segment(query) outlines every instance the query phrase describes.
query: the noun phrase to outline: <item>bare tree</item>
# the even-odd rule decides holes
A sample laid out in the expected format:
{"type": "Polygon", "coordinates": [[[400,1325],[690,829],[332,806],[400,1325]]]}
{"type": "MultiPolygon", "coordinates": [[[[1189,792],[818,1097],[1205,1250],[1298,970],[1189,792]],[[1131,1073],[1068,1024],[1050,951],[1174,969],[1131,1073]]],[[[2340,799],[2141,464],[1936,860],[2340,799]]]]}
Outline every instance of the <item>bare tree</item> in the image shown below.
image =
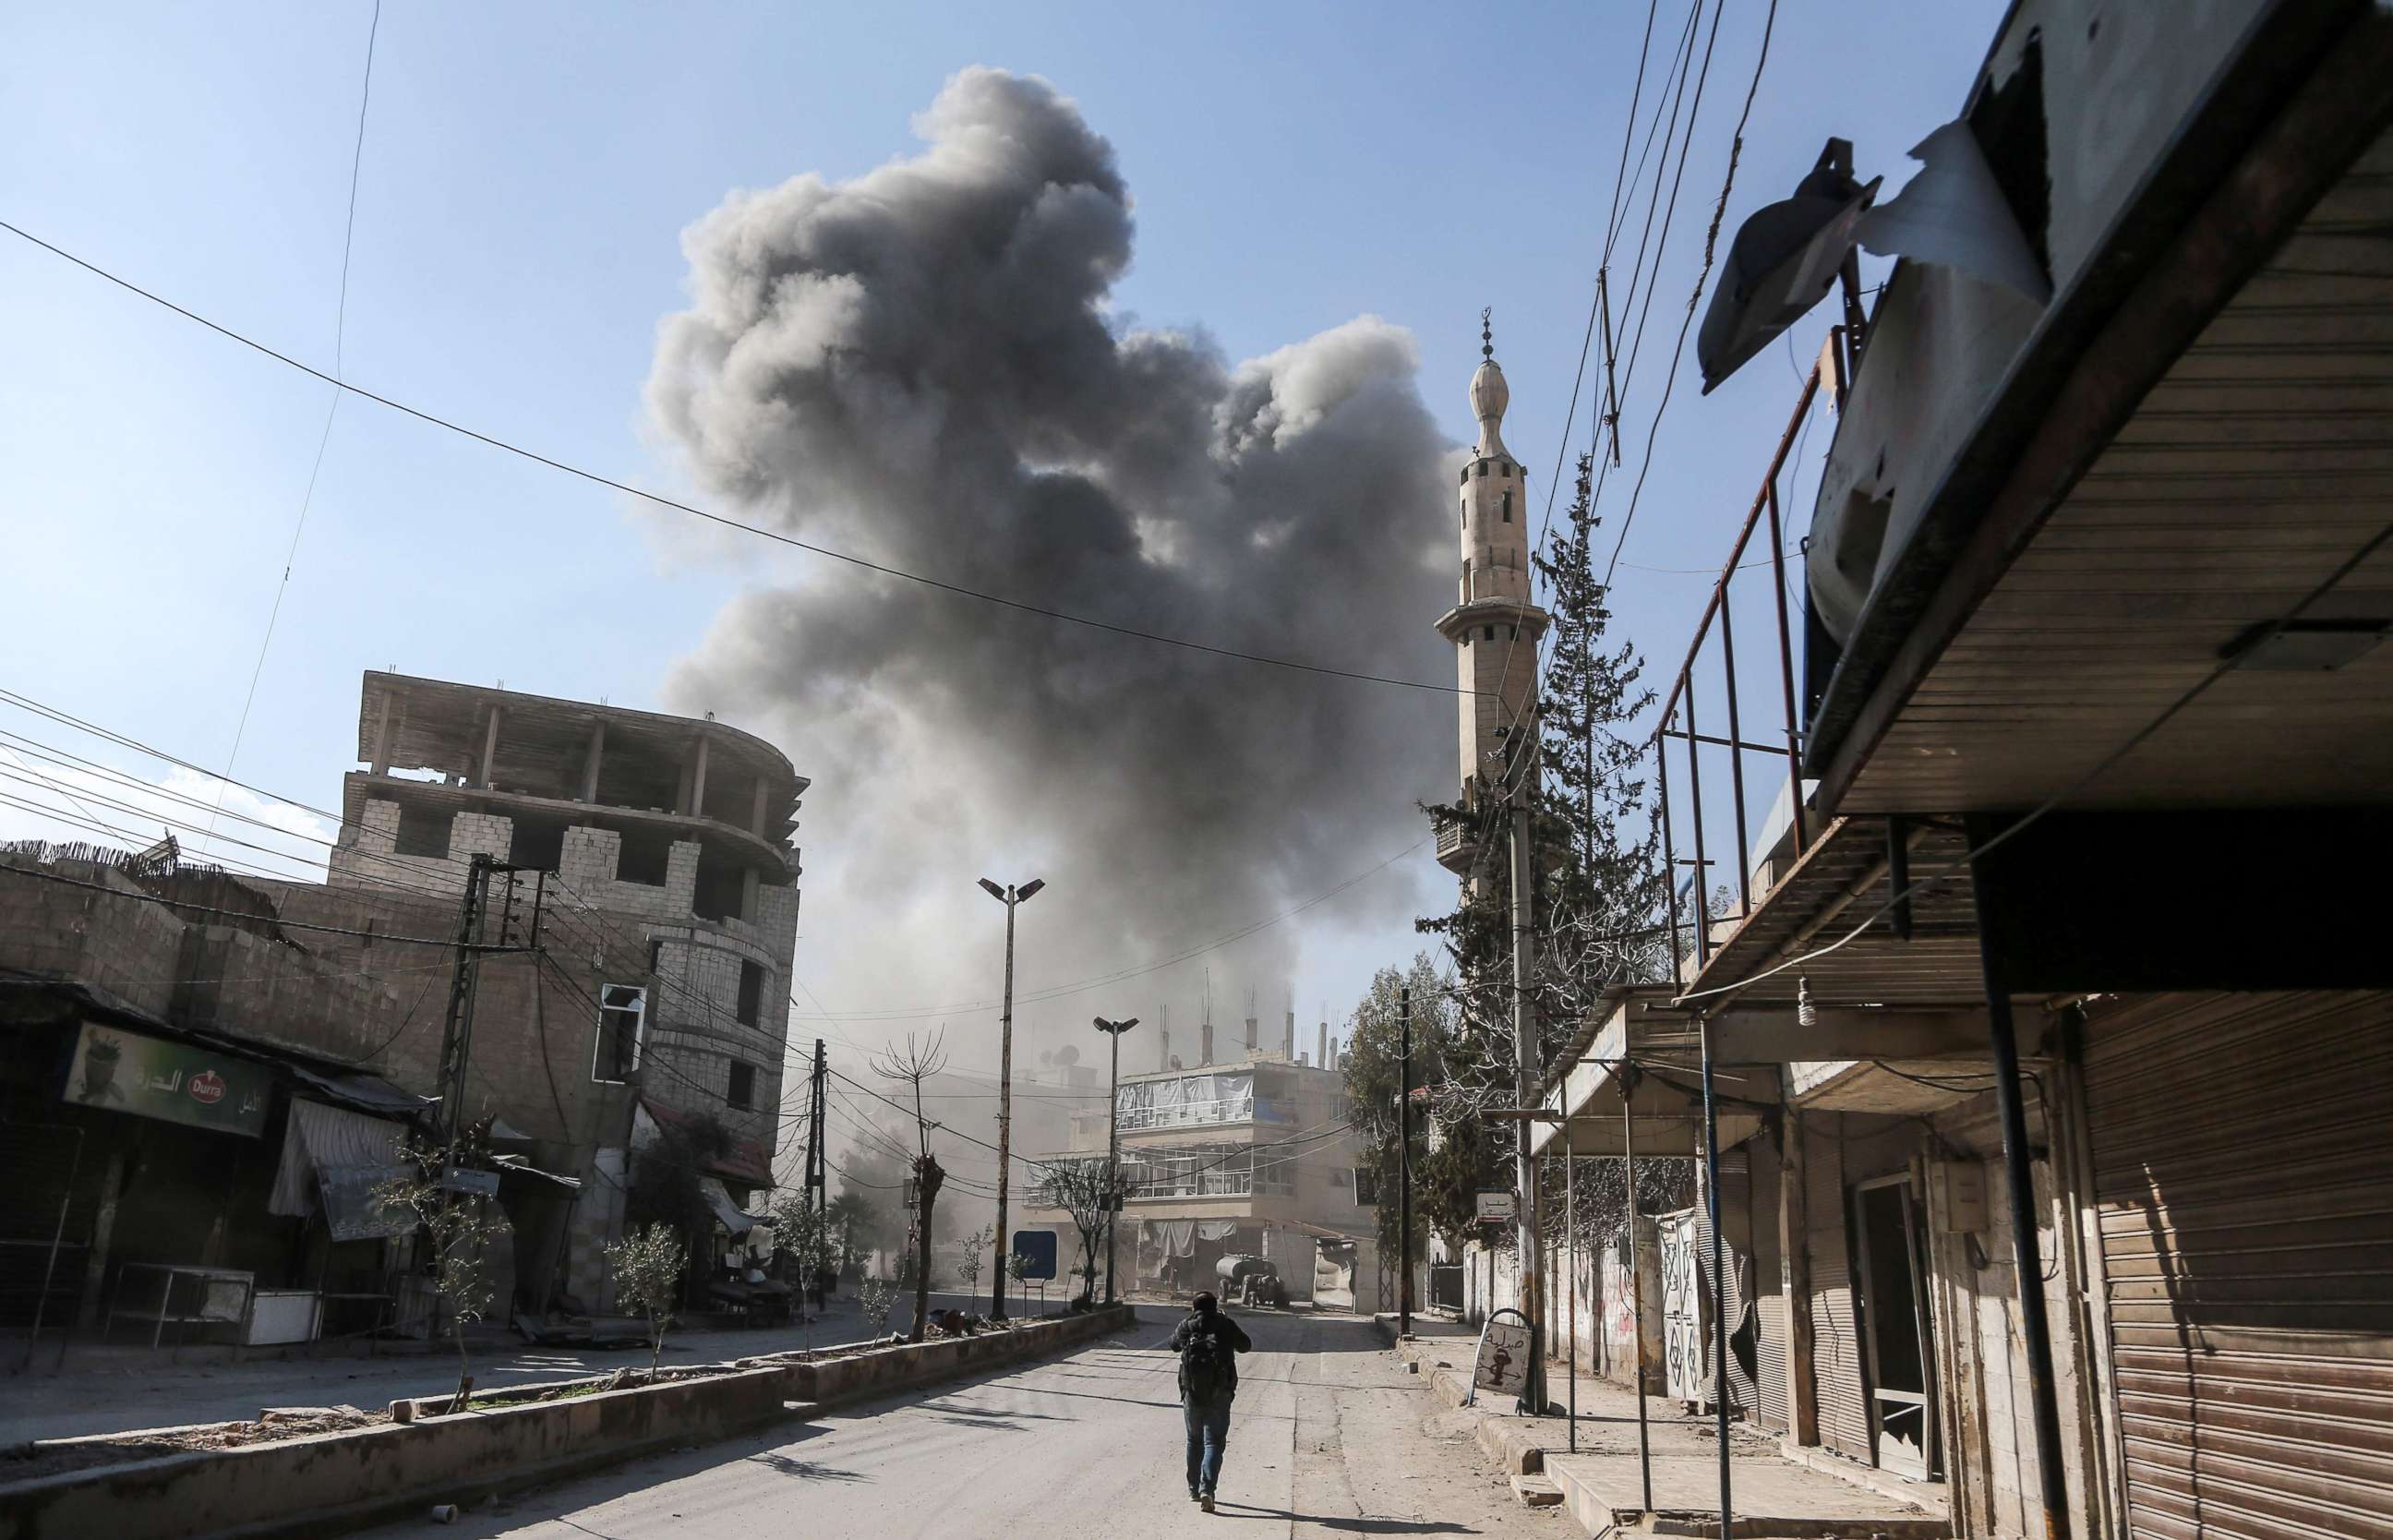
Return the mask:
{"type": "Polygon", "coordinates": [[[912,1164],[913,1183],[917,1196],[912,1235],[915,1262],[915,1313],[908,1341],[922,1342],[928,1324],[932,1222],[935,1200],[946,1174],[928,1146],[929,1132],[942,1125],[928,1118],[923,1107],[923,1082],[942,1072],[945,1066],[942,1033],[934,1032],[926,1043],[919,1043],[910,1032],[902,1050],[893,1047],[873,1058],[873,1068],[883,1077],[911,1088],[919,1151],[912,1164]]]}
{"type": "Polygon", "coordinates": [[[1077,1228],[1081,1250],[1082,1300],[1093,1304],[1096,1258],[1118,1183],[1110,1158],[1099,1156],[1050,1162],[1042,1168],[1041,1203],[1066,1210],[1077,1228]]]}
{"type": "MultiPolygon", "coordinates": [[[[406,1154],[414,1174],[396,1176],[374,1190],[377,1202],[386,1207],[412,1209],[430,1241],[432,1288],[446,1312],[460,1363],[460,1380],[450,1410],[461,1411],[469,1403],[473,1384],[465,1340],[465,1326],[483,1318],[496,1301],[490,1254],[508,1233],[503,1216],[492,1217],[490,1201],[478,1193],[467,1195],[452,1191],[443,1178],[452,1163],[437,1149],[411,1147],[406,1154]]],[[[488,1155],[477,1140],[469,1140],[451,1148],[458,1154],[454,1165],[482,1162],[488,1155]]]]}

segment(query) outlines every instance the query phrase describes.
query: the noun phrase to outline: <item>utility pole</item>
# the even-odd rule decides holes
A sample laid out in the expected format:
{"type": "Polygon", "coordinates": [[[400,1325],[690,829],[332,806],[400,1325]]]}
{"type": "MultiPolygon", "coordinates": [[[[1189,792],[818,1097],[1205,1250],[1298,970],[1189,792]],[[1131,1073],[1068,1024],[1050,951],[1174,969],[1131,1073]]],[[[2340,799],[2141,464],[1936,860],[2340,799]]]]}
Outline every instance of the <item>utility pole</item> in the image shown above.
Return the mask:
{"type": "MultiPolygon", "coordinates": [[[[1516,1106],[1532,1107],[1540,1066],[1532,989],[1533,972],[1528,789],[1534,776],[1534,745],[1523,728],[1515,749],[1509,865],[1512,927],[1512,1008],[1516,1057],[1516,1106]]],[[[1530,1323],[1531,1347],[1526,1395],[1531,1416],[1542,1416],[1545,1407],[1536,1168],[1529,1150],[1529,1124],[1523,1122],[1515,1140],[1515,1176],[1518,1196],[1515,1221],[1522,1311],[1530,1323]]]]}
{"type": "Polygon", "coordinates": [[[1118,1298],[1115,1279],[1118,1220],[1123,1197],[1118,1158],[1118,1071],[1120,1037],[1139,1023],[1137,1017],[1115,1022],[1100,1017],[1093,1019],[1096,1029],[1107,1034],[1111,1041],[1108,1122],[1106,1248],[1106,1304],[1114,1304],[1118,1298]]]}
{"type": "Polygon", "coordinates": [[[1408,986],[1400,988],[1399,1172],[1400,1206],[1399,1247],[1399,1338],[1410,1338],[1413,1297],[1412,1186],[1410,1154],[1410,1116],[1412,1098],[1410,1062],[1411,1037],[1410,991],[1408,986]]]}
{"type": "Polygon", "coordinates": [[[493,859],[484,853],[471,856],[461,907],[451,985],[444,1021],[438,1079],[442,1102],[440,1116],[444,1163],[452,1161],[463,1129],[466,1076],[484,919],[493,859]]]}
{"type": "Polygon", "coordinates": [[[979,881],[979,886],[1006,907],[1006,932],[1001,1024],[999,1126],[999,1159],[997,1181],[994,1274],[991,1320],[1005,1320],[1006,1261],[1011,1250],[1007,1226],[1008,1181],[1010,1163],[1010,1120],[1011,1044],[1014,961],[1015,907],[1043,889],[1044,880],[1034,880],[1018,887],[1000,885],[985,878],[979,881]]]}
{"type": "Polygon", "coordinates": [[[805,1170],[806,1202],[816,1210],[818,1220],[827,1213],[827,1184],[823,1124],[827,1073],[826,1042],[817,1038],[810,1076],[807,1147],[805,1170]]]}

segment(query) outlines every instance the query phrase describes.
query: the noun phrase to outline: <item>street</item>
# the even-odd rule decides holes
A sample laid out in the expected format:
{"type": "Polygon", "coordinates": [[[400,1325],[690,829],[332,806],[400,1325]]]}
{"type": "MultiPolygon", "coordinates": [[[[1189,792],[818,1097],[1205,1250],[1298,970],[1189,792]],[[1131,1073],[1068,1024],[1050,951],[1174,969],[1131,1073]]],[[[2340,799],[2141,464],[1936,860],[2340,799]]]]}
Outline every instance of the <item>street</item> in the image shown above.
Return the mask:
{"type": "Polygon", "coordinates": [[[423,1519],[369,1532],[390,1540],[637,1540],[680,1533],[693,1520],[716,1540],[804,1534],[875,1536],[877,1540],[1035,1533],[1051,1540],[1105,1536],[1389,1534],[1563,1535],[1578,1533],[1555,1510],[1524,1510],[1463,1437],[1459,1421],[1433,1410],[1422,1377],[1403,1374],[1365,1319],[1241,1312],[1257,1350],[1240,1361],[1241,1385],[1215,1514],[1205,1515],[1186,1497],[1173,1357],[1161,1349],[1178,1313],[1149,1306],[1136,1332],[1050,1362],[639,1463],[608,1475],[516,1496],[442,1526],[423,1519]]]}

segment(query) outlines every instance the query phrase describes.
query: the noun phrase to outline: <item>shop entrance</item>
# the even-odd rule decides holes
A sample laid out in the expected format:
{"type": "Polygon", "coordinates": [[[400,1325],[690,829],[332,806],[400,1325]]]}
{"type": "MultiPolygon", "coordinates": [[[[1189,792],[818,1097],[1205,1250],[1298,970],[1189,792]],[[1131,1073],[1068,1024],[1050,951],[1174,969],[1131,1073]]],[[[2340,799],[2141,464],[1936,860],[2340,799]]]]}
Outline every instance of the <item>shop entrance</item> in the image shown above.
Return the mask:
{"type": "Polygon", "coordinates": [[[1852,1192],[1861,1337],[1865,1346],[1872,1437],[1876,1463],[1882,1468],[1915,1479],[1929,1480],[1935,1463],[1934,1425],[1929,1371],[1929,1326],[1920,1265],[1920,1229],[1907,1175],[1862,1183],[1852,1192]]]}

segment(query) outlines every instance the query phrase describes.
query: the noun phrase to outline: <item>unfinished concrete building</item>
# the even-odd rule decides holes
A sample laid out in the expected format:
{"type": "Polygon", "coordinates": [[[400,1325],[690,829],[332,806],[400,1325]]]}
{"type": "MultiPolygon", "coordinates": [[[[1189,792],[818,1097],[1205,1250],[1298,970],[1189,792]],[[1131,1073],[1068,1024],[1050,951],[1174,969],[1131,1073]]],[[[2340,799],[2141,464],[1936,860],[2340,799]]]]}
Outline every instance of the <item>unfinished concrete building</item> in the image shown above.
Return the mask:
{"type": "Polygon", "coordinates": [[[651,974],[639,1091],[652,1112],[709,1116],[770,1152],[777,1133],[790,975],[799,908],[799,855],[790,842],[805,781],[770,743],[724,724],[372,672],[363,680],[359,752],[369,767],[345,777],[343,842],[329,863],[332,886],[463,885],[473,855],[553,876],[554,903],[628,927],[645,946],[644,971],[651,974]]]}

